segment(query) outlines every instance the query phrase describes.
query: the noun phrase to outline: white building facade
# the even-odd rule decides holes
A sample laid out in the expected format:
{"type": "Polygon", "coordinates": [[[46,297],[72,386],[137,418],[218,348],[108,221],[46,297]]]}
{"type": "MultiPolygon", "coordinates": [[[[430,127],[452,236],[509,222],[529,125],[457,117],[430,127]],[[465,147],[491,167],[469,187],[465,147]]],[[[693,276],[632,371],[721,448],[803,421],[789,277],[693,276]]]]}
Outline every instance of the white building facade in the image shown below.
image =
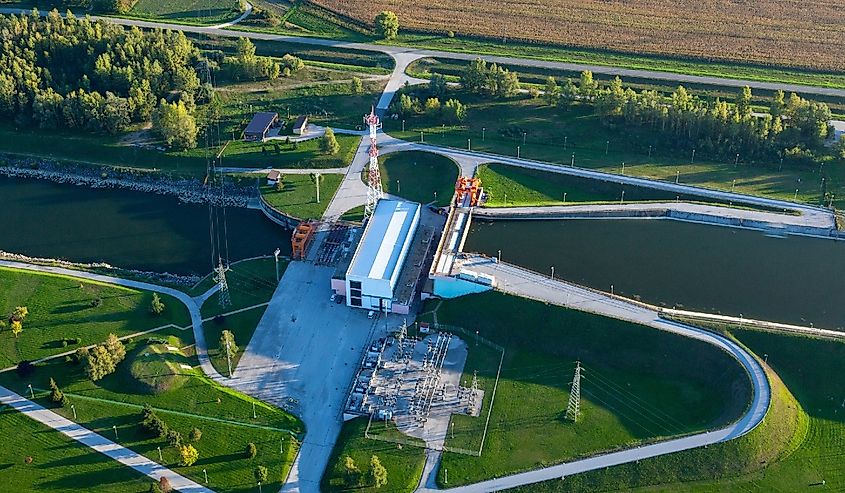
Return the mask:
{"type": "Polygon", "coordinates": [[[348,306],[386,312],[393,311],[394,295],[403,265],[413,242],[420,218],[421,208],[419,204],[405,201],[380,199],[371,218],[367,222],[363,235],[345,276],[346,303],[348,306]]]}

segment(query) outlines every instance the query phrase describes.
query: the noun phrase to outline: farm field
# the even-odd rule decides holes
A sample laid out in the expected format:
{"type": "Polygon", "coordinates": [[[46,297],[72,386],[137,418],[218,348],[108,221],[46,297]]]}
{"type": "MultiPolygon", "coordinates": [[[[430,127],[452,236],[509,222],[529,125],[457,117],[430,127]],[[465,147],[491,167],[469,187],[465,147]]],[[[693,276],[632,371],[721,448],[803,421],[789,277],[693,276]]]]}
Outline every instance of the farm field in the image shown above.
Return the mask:
{"type": "Polygon", "coordinates": [[[371,18],[364,13],[392,10],[397,12],[402,26],[408,29],[442,34],[452,26],[457,37],[478,36],[501,40],[559,44],[573,47],[720,61],[781,65],[820,70],[842,71],[845,67],[845,15],[836,1],[818,0],[809,3],[764,1],[755,3],[752,9],[747,5],[714,0],[680,5],[668,0],[639,0],[634,2],[609,4],[595,0],[584,2],[573,0],[492,3],[470,0],[424,4],[403,0],[395,1],[381,0],[367,4],[360,0],[312,0],[317,4],[345,16],[370,24],[371,18]]]}
{"type": "Polygon", "coordinates": [[[23,331],[15,337],[7,324],[0,331],[0,368],[12,367],[22,360],[35,360],[104,341],[111,332],[120,337],[169,324],[184,326],[191,322],[183,303],[166,295],[160,296],[166,307],[163,315],[155,316],[149,312],[152,293],[54,275],[0,268],[0,313],[4,318],[17,306],[28,307],[29,314],[23,321],[23,331]]]}
{"type": "MultiPolygon", "coordinates": [[[[437,482],[445,487],[444,470],[449,469],[449,486],[465,484],[548,465],[597,452],[710,428],[730,421],[742,412],[749,397],[749,385],[740,366],[724,354],[700,343],[645,327],[492,292],[428,304],[421,320],[431,321],[435,310],[438,323],[461,325],[469,331],[478,330],[481,336],[505,347],[505,355],[482,457],[444,453],[437,482]],[[582,419],[575,425],[564,418],[575,361],[581,361],[586,375],[582,385],[582,419]],[[708,384],[714,379],[723,379],[727,384],[720,388],[708,384]],[[514,331],[513,327],[531,327],[532,331],[514,331]],[[465,313],[475,314],[469,322],[465,313]]],[[[484,419],[453,417],[454,437],[448,436],[446,446],[477,449],[479,435],[484,432],[484,419]]],[[[485,363],[489,350],[471,345],[465,374],[477,368],[481,389],[492,390],[496,366],[485,363]]]]}
{"type": "Polygon", "coordinates": [[[833,491],[842,489],[845,484],[845,464],[840,450],[845,439],[845,424],[839,396],[843,385],[840,369],[845,350],[845,343],[841,342],[729,328],[729,332],[758,355],[766,355],[771,368],[770,376],[773,386],[773,407],[760,427],[740,439],[710,447],[643,461],[638,465],[626,465],[570,477],[565,482],[553,481],[519,488],[514,491],[535,493],[609,491],[733,492],[738,491],[801,491],[822,488],[833,491]]]}
{"type": "MultiPolygon", "coordinates": [[[[387,193],[399,196],[409,200],[425,204],[433,202],[438,206],[448,205],[454,191],[454,186],[458,176],[458,168],[455,162],[446,157],[432,153],[417,151],[404,151],[388,154],[381,158],[379,163],[383,189],[387,193]]],[[[361,176],[366,183],[366,169],[361,176]]]]}
{"type": "Polygon", "coordinates": [[[320,202],[316,202],[316,186],[312,177],[307,174],[287,174],[282,177],[283,189],[279,191],[273,186],[264,185],[260,187],[261,193],[265,200],[277,210],[303,220],[319,219],[322,215],[343,180],[343,174],[320,174],[320,202]]]}
{"type": "MultiPolygon", "coordinates": [[[[421,130],[425,143],[466,149],[468,138],[473,150],[512,156],[519,155],[524,158],[594,169],[611,173],[622,173],[623,162],[625,175],[670,181],[716,189],[727,190],[818,205],[822,198],[822,176],[817,168],[766,162],[714,162],[699,156],[695,158],[662,148],[660,139],[643,131],[625,133],[603,124],[591,106],[549,107],[541,101],[526,97],[493,101],[459,91],[449,93],[470,106],[462,125],[442,125],[441,121],[422,114],[406,117],[405,132],[401,131],[401,121],[385,120],[385,131],[395,137],[419,142],[421,130]]],[[[845,208],[845,168],[838,166],[825,166],[823,171],[828,191],[834,194],[833,206],[845,208]]]]}

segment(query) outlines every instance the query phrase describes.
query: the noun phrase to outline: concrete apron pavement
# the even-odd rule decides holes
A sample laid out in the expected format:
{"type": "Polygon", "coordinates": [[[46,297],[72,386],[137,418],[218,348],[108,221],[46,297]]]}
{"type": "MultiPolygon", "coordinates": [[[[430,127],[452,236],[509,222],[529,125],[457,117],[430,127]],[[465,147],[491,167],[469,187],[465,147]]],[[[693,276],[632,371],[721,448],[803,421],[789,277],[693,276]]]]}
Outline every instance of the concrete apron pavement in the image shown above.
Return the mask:
{"type": "MultiPolygon", "coordinates": [[[[232,378],[225,381],[226,385],[265,401],[287,409],[302,419],[306,427],[306,434],[283,491],[307,493],[320,491],[319,485],[342,424],[342,413],[348,390],[364,351],[372,337],[379,337],[386,331],[384,319],[368,320],[367,312],[330,302],[330,281],[335,268],[296,261],[289,265],[232,378]]],[[[391,319],[390,324],[395,325],[399,322],[391,319]]]]}

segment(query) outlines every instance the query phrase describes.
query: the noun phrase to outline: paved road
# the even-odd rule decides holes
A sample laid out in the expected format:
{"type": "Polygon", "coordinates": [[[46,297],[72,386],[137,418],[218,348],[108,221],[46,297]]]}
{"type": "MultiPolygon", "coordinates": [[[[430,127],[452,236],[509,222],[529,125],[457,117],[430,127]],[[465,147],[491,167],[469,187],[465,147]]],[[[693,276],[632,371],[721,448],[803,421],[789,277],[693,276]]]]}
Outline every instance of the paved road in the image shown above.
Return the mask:
{"type": "Polygon", "coordinates": [[[498,284],[497,289],[512,294],[645,325],[709,343],[733,356],[748,371],[754,391],[752,402],[745,414],[736,422],[724,428],[695,435],[611,453],[461,487],[439,490],[426,487],[416,490],[425,492],[442,491],[466,493],[480,493],[507,489],[635,461],[713,444],[737,438],[753,430],[764,418],[770,402],[770,390],[767,378],[761,364],[744,349],[732,341],[717,334],[693,327],[659,318],[656,311],[617,298],[568,283],[551,280],[544,276],[510,265],[498,263],[493,259],[477,256],[466,261],[470,269],[495,276],[498,284]]]}
{"type": "MultiPolygon", "coordinates": [[[[327,39],[230,30],[224,27],[212,26],[208,27],[183,25],[172,23],[92,16],[92,18],[102,18],[119,24],[147,28],[164,28],[186,32],[210,34],[226,37],[246,37],[255,39],[378,52],[387,54],[397,59],[397,66],[408,63],[412,60],[427,57],[463,60],[471,60],[480,56],[489,61],[502,64],[577,72],[589,70],[597,74],[618,75],[623,78],[634,78],[653,79],[681,83],[689,83],[735,87],[749,86],[756,89],[779,90],[807,95],[811,94],[840,97],[845,97],[845,89],[839,89],[796,84],[775,83],[707,76],[699,76],[657,71],[619,68],[610,66],[549,61],[528,58],[482,55],[471,53],[419,49],[370,43],[357,43],[327,39]]],[[[30,10],[17,8],[1,8],[0,13],[26,13],[30,10]]],[[[384,100],[380,100],[378,108],[387,107],[384,100]]]]}

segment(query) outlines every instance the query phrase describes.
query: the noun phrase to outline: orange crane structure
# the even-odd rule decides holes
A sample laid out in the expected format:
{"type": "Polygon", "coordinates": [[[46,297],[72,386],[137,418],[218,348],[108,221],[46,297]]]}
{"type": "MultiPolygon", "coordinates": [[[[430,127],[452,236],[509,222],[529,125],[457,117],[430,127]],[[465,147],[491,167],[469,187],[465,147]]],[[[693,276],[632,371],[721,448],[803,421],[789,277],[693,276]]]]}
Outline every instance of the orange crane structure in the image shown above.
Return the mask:
{"type": "Polygon", "coordinates": [[[458,178],[455,187],[455,206],[465,208],[479,206],[482,200],[483,190],[480,179],[471,177],[462,176],[458,178]]]}
{"type": "Polygon", "coordinates": [[[307,250],[313,238],[315,228],[313,223],[306,222],[302,222],[293,231],[291,240],[292,248],[291,258],[294,259],[304,260],[307,255],[307,250]]]}

